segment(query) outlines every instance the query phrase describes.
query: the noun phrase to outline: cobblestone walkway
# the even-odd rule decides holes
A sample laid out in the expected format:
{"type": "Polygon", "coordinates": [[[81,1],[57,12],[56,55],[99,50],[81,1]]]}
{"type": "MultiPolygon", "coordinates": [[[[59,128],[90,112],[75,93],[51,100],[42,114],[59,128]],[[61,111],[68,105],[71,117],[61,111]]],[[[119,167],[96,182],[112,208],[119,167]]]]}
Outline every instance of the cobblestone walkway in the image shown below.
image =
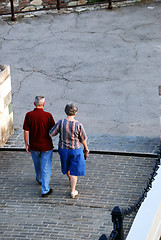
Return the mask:
{"type": "MultiPolygon", "coordinates": [[[[35,176],[31,156],[25,152],[7,151],[0,151],[0,165],[1,169],[0,180],[0,239],[15,239],[13,240],[24,239],[32,240],[35,239],[44,240],[54,239],[61,240],[59,239],[73,240],[86,239],[97,240],[104,233],[109,235],[113,227],[111,220],[111,211],[117,204],[121,208],[126,208],[132,206],[139,198],[146,184],[156,160],[152,158],[135,157],[112,155],[89,154],[87,161],[86,160],[87,173],[85,177],[80,177],[78,183],[77,188],[80,193],[77,199],[70,199],[70,187],[67,177],[63,175],[60,170],[60,163],[58,154],[54,153],[52,173],[51,186],[54,190],[52,195],[45,199],[40,197],[40,187],[35,180],[35,176]]],[[[124,219],[124,228],[126,237],[136,213],[124,219]]]]}

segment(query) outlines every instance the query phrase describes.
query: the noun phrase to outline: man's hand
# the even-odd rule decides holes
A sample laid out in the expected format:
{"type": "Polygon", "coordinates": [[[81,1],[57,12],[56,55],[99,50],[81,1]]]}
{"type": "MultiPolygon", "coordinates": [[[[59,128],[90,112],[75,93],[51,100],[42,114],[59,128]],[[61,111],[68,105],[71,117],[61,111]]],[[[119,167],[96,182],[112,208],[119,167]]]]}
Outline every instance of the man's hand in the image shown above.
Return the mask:
{"type": "Polygon", "coordinates": [[[30,152],[30,148],[28,144],[26,146],[26,150],[29,154],[30,152]]]}
{"type": "Polygon", "coordinates": [[[24,138],[26,149],[27,152],[30,153],[30,148],[28,143],[29,137],[29,131],[26,131],[25,129],[24,134],[24,138]]]}

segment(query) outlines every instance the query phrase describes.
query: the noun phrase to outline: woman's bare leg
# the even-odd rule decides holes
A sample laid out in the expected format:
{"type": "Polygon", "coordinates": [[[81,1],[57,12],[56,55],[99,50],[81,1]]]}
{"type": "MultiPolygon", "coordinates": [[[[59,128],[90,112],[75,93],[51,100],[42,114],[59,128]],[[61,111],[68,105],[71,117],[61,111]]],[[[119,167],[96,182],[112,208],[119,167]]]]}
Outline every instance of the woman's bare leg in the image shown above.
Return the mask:
{"type": "Polygon", "coordinates": [[[78,177],[76,176],[71,175],[71,181],[70,179],[71,183],[71,192],[74,193],[75,193],[75,189],[77,182],[78,177]]]}
{"type": "Polygon", "coordinates": [[[69,179],[70,182],[71,179],[70,170],[69,172],[68,170],[67,175],[69,179]]]}

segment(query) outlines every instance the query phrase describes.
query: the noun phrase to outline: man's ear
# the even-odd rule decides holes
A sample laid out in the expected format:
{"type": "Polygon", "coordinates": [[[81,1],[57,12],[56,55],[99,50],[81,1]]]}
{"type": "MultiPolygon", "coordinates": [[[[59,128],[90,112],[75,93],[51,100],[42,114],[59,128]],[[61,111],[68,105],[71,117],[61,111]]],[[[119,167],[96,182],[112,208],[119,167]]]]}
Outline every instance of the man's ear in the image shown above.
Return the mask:
{"type": "Polygon", "coordinates": [[[35,102],[34,101],[34,106],[36,106],[35,102]]]}

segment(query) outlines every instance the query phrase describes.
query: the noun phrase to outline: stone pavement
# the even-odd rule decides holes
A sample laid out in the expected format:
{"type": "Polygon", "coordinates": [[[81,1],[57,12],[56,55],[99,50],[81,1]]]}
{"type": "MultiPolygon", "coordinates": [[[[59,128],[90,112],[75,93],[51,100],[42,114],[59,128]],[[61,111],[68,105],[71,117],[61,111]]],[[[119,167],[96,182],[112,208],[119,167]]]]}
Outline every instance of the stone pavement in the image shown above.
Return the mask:
{"type": "MultiPolygon", "coordinates": [[[[128,153],[146,153],[155,154],[159,152],[160,144],[160,138],[158,137],[154,138],[150,137],[146,137],[124,136],[117,136],[109,135],[103,134],[105,135],[93,135],[88,136],[88,146],[90,150],[99,151],[119,152],[128,153]]],[[[24,144],[23,135],[23,131],[21,130],[15,130],[15,132],[10,138],[4,146],[4,148],[12,148],[23,149],[25,148],[24,144]]],[[[57,136],[53,138],[53,141],[55,149],[57,149],[58,141],[58,136],[57,136]]]]}
{"type": "Polygon", "coordinates": [[[66,14],[48,12],[43,14],[37,13],[31,18],[17,18],[17,21],[12,22],[7,18],[0,18],[0,63],[10,65],[11,69],[13,106],[14,118],[14,127],[21,131],[25,113],[33,108],[33,103],[35,95],[44,95],[46,99],[45,109],[53,114],[56,121],[60,119],[64,118],[64,108],[67,102],[73,101],[77,103],[79,110],[77,116],[78,120],[82,122],[87,132],[88,136],[100,136],[104,135],[115,136],[126,136],[159,138],[160,134],[159,109],[159,99],[158,88],[160,84],[161,69],[160,65],[161,53],[161,1],[158,2],[118,8],[114,8],[112,12],[106,9],[91,11],[77,12],[66,14]]]}
{"type": "MultiPolygon", "coordinates": [[[[155,159],[146,157],[138,157],[96,154],[89,154],[86,164],[87,170],[86,176],[79,178],[77,188],[81,194],[75,199],[71,199],[69,183],[67,177],[62,174],[60,170],[60,161],[57,153],[54,153],[52,172],[51,185],[54,191],[52,195],[45,199],[40,197],[40,187],[35,180],[35,176],[31,156],[25,152],[7,151],[0,151],[0,169],[1,167],[0,181],[0,240],[10,239],[19,240],[25,239],[30,240],[37,239],[76,240],[83,239],[98,240],[102,234],[110,234],[113,228],[111,220],[111,211],[117,204],[122,209],[132,206],[140,197],[155,164],[155,159]]],[[[124,218],[124,228],[126,237],[136,213],[124,218]]]]}
{"type": "MultiPolygon", "coordinates": [[[[108,234],[112,231],[111,212],[114,206],[119,205],[122,209],[132,206],[141,195],[155,163],[155,158],[117,155],[117,152],[134,153],[157,153],[160,145],[159,107],[158,87],[160,83],[160,53],[161,49],[160,38],[161,3],[159,2],[116,9],[112,11],[103,10],[66,14],[48,14],[38,15],[33,18],[18,19],[16,22],[0,19],[0,63],[11,65],[13,104],[15,133],[5,145],[6,151],[0,151],[0,165],[1,169],[0,180],[0,203],[1,215],[0,239],[65,239],[72,240],[86,239],[97,240],[102,233],[108,234]],[[40,189],[36,182],[31,158],[24,150],[22,126],[25,113],[33,108],[33,102],[35,95],[42,94],[46,96],[46,110],[52,112],[57,121],[64,116],[64,106],[69,101],[75,101],[79,106],[78,118],[84,125],[88,135],[89,149],[116,152],[116,155],[89,154],[87,161],[87,175],[79,179],[78,186],[80,193],[77,199],[69,199],[70,189],[66,177],[61,174],[58,154],[54,152],[51,186],[54,190],[53,195],[46,199],[40,198],[40,189]],[[11,147],[15,151],[8,151],[11,147]]],[[[125,236],[126,235],[136,214],[134,214],[124,219],[125,236]]],[[[53,143],[57,148],[57,138],[53,143]]]]}

